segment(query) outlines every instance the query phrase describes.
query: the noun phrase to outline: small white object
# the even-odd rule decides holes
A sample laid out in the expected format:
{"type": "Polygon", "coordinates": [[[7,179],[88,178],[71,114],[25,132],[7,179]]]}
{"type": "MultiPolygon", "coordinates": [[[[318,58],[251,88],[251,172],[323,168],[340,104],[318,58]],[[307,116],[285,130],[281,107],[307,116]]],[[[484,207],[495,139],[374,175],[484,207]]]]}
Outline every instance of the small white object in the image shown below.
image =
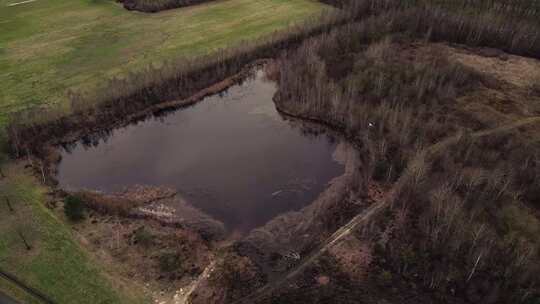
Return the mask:
{"type": "Polygon", "coordinates": [[[274,192],[273,191],[272,196],[280,195],[279,194],[283,192],[283,190],[279,190],[274,192]]]}

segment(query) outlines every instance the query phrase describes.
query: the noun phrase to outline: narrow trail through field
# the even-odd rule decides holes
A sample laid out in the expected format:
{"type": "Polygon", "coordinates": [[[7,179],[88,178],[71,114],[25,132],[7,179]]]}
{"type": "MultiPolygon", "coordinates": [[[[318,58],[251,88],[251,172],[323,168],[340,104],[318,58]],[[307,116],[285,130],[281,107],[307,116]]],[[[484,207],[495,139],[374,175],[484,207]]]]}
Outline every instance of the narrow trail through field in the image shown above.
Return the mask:
{"type": "MultiPolygon", "coordinates": [[[[413,171],[408,168],[396,182],[392,188],[381,201],[375,203],[357,215],[334,233],[309,255],[298,265],[285,274],[249,295],[235,302],[235,304],[252,303],[261,299],[292,279],[333,246],[337,244],[359,226],[369,221],[372,217],[385,209],[393,200],[393,196],[401,186],[407,184],[415,175],[413,171]]],[[[540,123],[540,117],[530,117],[501,126],[490,129],[474,132],[469,135],[473,138],[479,138],[492,135],[536,123],[540,123]]],[[[422,158],[430,158],[435,156],[451,145],[456,143],[462,138],[462,134],[458,134],[442,140],[424,149],[417,157],[422,158]]],[[[414,159],[409,163],[414,163],[414,159]]]]}

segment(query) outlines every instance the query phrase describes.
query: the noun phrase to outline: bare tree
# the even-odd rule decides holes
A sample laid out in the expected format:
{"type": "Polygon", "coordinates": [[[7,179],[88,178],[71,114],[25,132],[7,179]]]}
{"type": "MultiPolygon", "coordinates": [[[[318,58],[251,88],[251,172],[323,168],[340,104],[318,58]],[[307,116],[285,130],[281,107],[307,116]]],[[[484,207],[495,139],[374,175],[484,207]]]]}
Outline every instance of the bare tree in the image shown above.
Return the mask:
{"type": "Polygon", "coordinates": [[[5,195],[5,200],[6,204],[8,207],[9,211],[13,213],[16,210],[14,210],[12,205],[8,197],[6,196],[5,195]]]}

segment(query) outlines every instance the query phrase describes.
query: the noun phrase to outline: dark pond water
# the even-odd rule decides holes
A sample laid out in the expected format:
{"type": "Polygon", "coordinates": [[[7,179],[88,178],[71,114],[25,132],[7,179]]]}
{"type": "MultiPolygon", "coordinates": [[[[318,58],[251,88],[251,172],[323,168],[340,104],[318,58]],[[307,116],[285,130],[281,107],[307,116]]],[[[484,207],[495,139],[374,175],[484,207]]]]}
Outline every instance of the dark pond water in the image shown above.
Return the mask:
{"type": "Polygon", "coordinates": [[[189,203],[224,223],[229,229],[244,232],[261,225],[281,213],[302,208],[314,200],[324,189],[329,181],[343,172],[343,166],[334,160],[333,153],[337,145],[336,139],[327,134],[315,134],[306,131],[306,126],[282,118],[275,108],[272,98],[276,90],[275,84],[265,79],[262,71],[258,71],[254,76],[243,83],[232,87],[226,93],[210,97],[192,107],[179,110],[164,117],[151,119],[113,131],[106,139],[101,139],[97,145],[89,147],[79,143],[67,151],[62,152],[63,159],[59,167],[58,179],[62,187],[73,190],[82,188],[113,192],[134,184],[155,185],[166,185],[175,188],[189,203]]]}

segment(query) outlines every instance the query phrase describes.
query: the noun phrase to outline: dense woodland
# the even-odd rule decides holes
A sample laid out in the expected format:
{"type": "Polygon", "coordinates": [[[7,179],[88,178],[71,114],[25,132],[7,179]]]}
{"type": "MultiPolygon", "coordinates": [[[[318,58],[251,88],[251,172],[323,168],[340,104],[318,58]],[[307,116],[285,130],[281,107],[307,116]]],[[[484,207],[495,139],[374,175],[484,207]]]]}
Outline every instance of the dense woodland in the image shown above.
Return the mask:
{"type": "MultiPolygon", "coordinates": [[[[371,152],[371,169],[360,182],[365,193],[370,180],[394,185],[389,210],[374,220],[374,225],[358,230],[358,237],[373,244],[375,257],[372,265],[381,276],[372,276],[373,281],[384,286],[418,286],[432,294],[431,299],[436,302],[503,303],[536,303],[540,300],[538,275],[540,258],[539,243],[540,222],[536,216],[540,201],[539,172],[540,143],[524,130],[497,130],[497,126],[473,119],[455,102],[458,98],[480,86],[497,86],[496,81],[452,60],[447,50],[433,43],[458,44],[462,47],[488,47],[514,54],[538,58],[540,54],[540,28],[537,23],[538,3],[533,1],[406,1],[355,1],[351,4],[337,1],[343,8],[352,5],[358,20],[335,28],[331,31],[307,41],[299,48],[282,55],[280,63],[280,91],[276,99],[279,108],[288,114],[320,121],[341,129],[371,152]]],[[[290,293],[282,299],[295,298],[290,293]]],[[[534,83],[529,90],[536,92],[534,83]]]]}

